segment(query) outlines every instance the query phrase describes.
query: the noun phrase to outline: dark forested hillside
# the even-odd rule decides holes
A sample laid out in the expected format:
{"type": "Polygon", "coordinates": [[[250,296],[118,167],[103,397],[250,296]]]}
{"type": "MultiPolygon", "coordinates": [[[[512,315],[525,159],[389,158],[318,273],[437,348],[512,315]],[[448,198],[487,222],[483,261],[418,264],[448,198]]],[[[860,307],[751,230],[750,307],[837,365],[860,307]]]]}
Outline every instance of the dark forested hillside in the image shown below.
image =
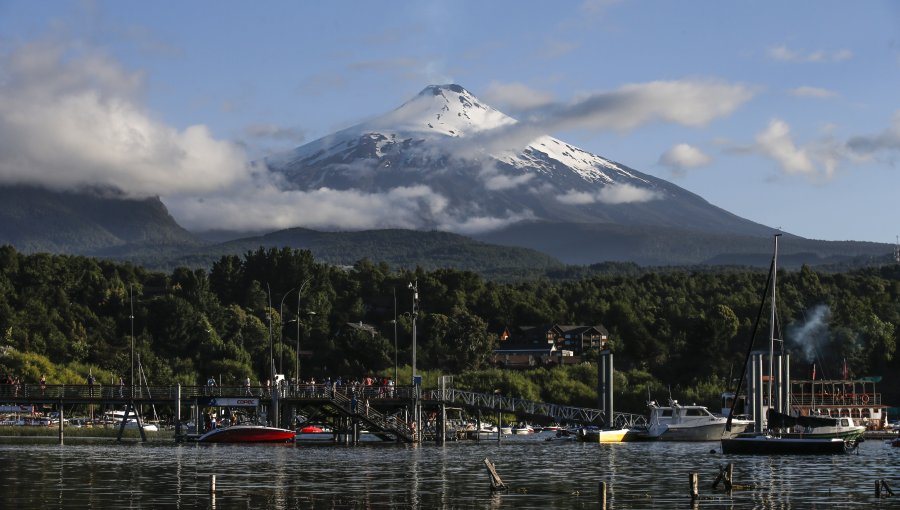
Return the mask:
{"type": "MultiPolygon", "coordinates": [[[[89,369],[106,381],[127,373],[130,357],[132,296],[134,307],[134,345],[152,382],[195,384],[213,375],[234,383],[248,376],[259,382],[268,379],[267,361],[272,350],[280,371],[293,376],[297,345],[303,353],[300,364],[301,377],[340,375],[347,377],[393,372],[395,295],[397,306],[399,362],[407,365],[411,355],[410,280],[419,282],[418,357],[421,369],[457,373],[486,368],[500,327],[545,324],[602,324],[609,329],[622,391],[638,395],[652,384],[682,392],[721,390],[739,374],[765,284],[766,273],[760,270],[694,271],[672,268],[659,273],[630,266],[563,282],[532,280],[507,285],[486,280],[472,272],[446,269],[399,271],[363,260],[348,269],[322,264],[309,251],[264,249],[219,258],[210,271],[178,269],[168,273],[150,272],[135,266],[75,256],[25,255],[8,246],[0,248],[0,369],[34,382],[45,372],[50,382],[81,382],[89,369]],[[374,327],[374,334],[348,326],[361,322],[374,327]]],[[[853,376],[883,375],[881,390],[896,400],[898,387],[896,349],[900,327],[900,265],[842,273],[819,273],[805,266],[797,271],[780,271],[778,287],[780,322],[799,375],[814,358],[828,377],[836,377],[845,358],[853,376]]]]}

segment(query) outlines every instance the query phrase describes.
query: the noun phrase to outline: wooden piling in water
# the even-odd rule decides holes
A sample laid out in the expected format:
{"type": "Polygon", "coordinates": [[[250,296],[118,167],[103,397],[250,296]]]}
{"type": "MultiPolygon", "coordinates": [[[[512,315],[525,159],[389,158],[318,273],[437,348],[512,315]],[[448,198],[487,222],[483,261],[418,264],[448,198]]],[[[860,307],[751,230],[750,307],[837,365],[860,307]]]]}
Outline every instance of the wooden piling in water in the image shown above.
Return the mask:
{"type": "Polygon", "coordinates": [[[64,421],[65,421],[64,417],[63,404],[62,400],[60,400],[59,407],[59,418],[58,437],[59,445],[64,445],[64,421]]]}
{"type": "Polygon", "coordinates": [[[875,498],[882,498],[895,495],[890,488],[885,480],[881,479],[875,481],[875,498]]]}
{"type": "Polygon", "coordinates": [[[209,490],[211,494],[215,494],[216,490],[216,476],[214,473],[210,478],[210,483],[209,490]]]}
{"type": "Polygon", "coordinates": [[[733,475],[734,467],[733,463],[729,463],[726,468],[725,472],[724,481],[724,485],[726,490],[731,491],[733,487],[733,475]]]}
{"type": "Polygon", "coordinates": [[[489,458],[484,458],[483,461],[487,469],[488,473],[490,477],[491,485],[491,491],[506,490],[507,488],[506,484],[502,480],[497,473],[494,465],[489,458]]]}
{"type": "Polygon", "coordinates": [[[691,499],[695,500],[699,498],[699,475],[695,471],[690,474],[690,483],[691,499]]]}
{"type": "Polygon", "coordinates": [[[601,510],[607,510],[607,486],[606,482],[599,482],[599,502],[601,510]]]}

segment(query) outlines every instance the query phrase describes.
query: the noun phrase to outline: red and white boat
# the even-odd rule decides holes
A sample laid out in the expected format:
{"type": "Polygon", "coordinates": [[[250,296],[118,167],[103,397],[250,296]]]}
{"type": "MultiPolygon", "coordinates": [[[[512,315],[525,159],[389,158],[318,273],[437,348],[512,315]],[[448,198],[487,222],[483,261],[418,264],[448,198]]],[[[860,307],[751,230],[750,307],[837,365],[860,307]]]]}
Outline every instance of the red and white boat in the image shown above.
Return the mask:
{"type": "Polygon", "coordinates": [[[294,440],[296,435],[296,431],[260,425],[235,425],[233,426],[213,429],[200,436],[197,440],[198,442],[219,443],[255,443],[266,442],[270,443],[279,442],[289,442],[294,440]]]}

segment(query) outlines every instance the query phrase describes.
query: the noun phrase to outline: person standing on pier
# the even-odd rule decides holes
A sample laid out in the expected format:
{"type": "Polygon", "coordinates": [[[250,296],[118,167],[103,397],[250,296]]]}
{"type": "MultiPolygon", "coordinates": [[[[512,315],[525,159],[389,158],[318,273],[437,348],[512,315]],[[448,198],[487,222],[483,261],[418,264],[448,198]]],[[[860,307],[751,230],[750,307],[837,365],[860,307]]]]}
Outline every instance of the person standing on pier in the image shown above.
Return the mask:
{"type": "Polygon", "coordinates": [[[42,374],[41,378],[40,379],[40,383],[41,395],[44,396],[46,387],[46,379],[45,374],[42,374]]]}
{"type": "Polygon", "coordinates": [[[87,379],[87,383],[89,391],[89,396],[92,397],[94,396],[94,390],[93,392],[94,384],[94,377],[90,371],[87,379]]]}
{"type": "Polygon", "coordinates": [[[216,382],[214,377],[210,376],[207,381],[207,391],[209,395],[214,395],[215,391],[216,382]]]}
{"type": "Polygon", "coordinates": [[[245,377],[245,385],[246,393],[248,396],[252,396],[251,387],[251,381],[249,377],[245,377]]]}

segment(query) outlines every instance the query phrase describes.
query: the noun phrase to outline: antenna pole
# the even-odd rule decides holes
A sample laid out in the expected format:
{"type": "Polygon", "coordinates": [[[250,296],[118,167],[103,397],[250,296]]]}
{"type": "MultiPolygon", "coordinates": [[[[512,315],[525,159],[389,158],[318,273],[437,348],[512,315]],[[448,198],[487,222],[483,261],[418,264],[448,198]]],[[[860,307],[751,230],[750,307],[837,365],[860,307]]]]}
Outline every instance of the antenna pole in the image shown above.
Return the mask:
{"type": "MultiPolygon", "coordinates": [[[[771,309],[770,318],[770,343],[769,360],[768,383],[767,387],[768,399],[768,409],[772,409],[773,405],[772,399],[774,368],[774,344],[775,332],[776,310],[776,288],[777,268],[778,238],[781,234],[774,235],[774,251],[772,269],[771,309]]],[[[766,416],[766,428],[768,428],[768,416],[766,416]]]]}

